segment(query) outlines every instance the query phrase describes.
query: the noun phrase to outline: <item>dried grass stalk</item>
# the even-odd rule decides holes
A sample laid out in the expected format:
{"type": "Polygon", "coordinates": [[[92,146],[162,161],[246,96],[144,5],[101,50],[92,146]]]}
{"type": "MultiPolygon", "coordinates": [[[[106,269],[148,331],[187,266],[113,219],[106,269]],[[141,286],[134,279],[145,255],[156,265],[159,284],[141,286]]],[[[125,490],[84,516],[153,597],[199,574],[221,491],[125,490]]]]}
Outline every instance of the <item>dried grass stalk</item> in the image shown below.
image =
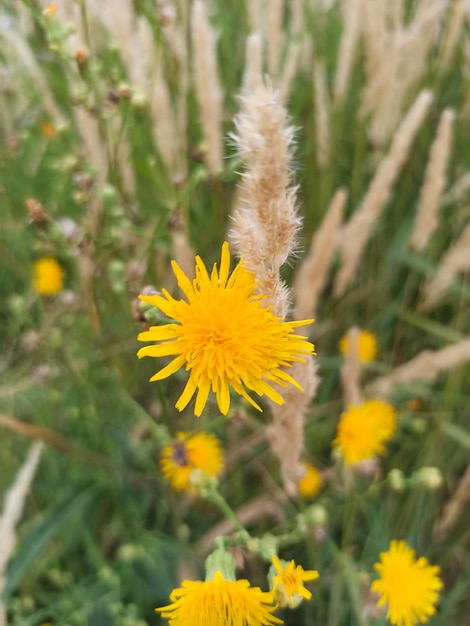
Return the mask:
{"type": "Polygon", "coordinates": [[[310,401],[315,395],[320,380],[317,373],[317,363],[309,356],[304,363],[295,363],[289,372],[299,383],[304,391],[301,391],[292,385],[281,392],[285,400],[284,405],[279,405],[269,402],[273,416],[273,422],[266,429],[267,437],[273,451],[281,462],[281,474],[284,487],[287,493],[292,496],[296,496],[298,492],[298,483],[305,471],[302,459],[304,444],[304,424],[306,412],[310,401]]]}
{"type": "Polygon", "coordinates": [[[435,537],[438,541],[443,541],[450,533],[455,526],[465,506],[470,503],[470,466],[468,466],[458,485],[456,490],[450,499],[445,505],[441,518],[436,523],[433,533],[435,537]]]}
{"type": "Polygon", "coordinates": [[[295,189],[292,185],[290,166],[294,129],[287,125],[287,113],[270,85],[261,84],[255,91],[241,96],[241,110],[235,121],[236,132],[232,136],[246,169],[243,174],[238,206],[233,215],[230,237],[240,257],[244,259],[246,267],[258,277],[260,292],[267,297],[266,304],[273,307],[274,314],[284,318],[288,309],[288,292],[278,273],[294,249],[298,230],[301,222],[296,209],[295,189]]]}
{"type": "Polygon", "coordinates": [[[320,170],[322,170],[328,167],[330,159],[330,131],[329,122],[330,118],[329,109],[330,107],[324,67],[322,63],[318,61],[314,63],[314,93],[315,115],[316,145],[317,162],[320,170]]]}
{"type": "Polygon", "coordinates": [[[255,31],[259,29],[260,25],[261,16],[262,0],[245,0],[246,9],[248,18],[248,23],[251,31],[255,31]]]}
{"type": "Polygon", "coordinates": [[[246,93],[253,92],[256,88],[260,86],[262,73],[262,53],[263,53],[261,36],[257,33],[252,33],[247,38],[245,52],[245,67],[242,88],[242,93],[246,93]]]}
{"type": "Polygon", "coordinates": [[[445,252],[439,265],[435,276],[425,284],[424,295],[423,309],[428,310],[438,302],[448,290],[452,283],[460,273],[470,270],[470,224],[468,224],[456,242],[445,252]]]}
{"type": "Polygon", "coordinates": [[[192,6],[191,17],[191,36],[193,56],[196,94],[199,106],[203,137],[206,144],[205,161],[209,172],[213,177],[223,170],[223,139],[222,128],[223,106],[223,92],[219,80],[217,64],[216,35],[209,21],[205,2],[201,0],[195,0],[192,6]]]}
{"type": "Polygon", "coordinates": [[[355,53],[360,31],[361,5],[362,0],[348,0],[348,2],[344,2],[342,6],[343,10],[343,30],[341,38],[335,77],[334,86],[334,92],[335,104],[342,102],[346,94],[350,73],[355,57],[355,53]]]}
{"type": "Polygon", "coordinates": [[[381,162],[359,208],[344,227],[341,236],[341,244],[342,266],[336,277],[333,294],[337,297],[341,296],[352,281],[356,274],[360,259],[373,227],[379,218],[390,196],[393,185],[407,158],[412,142],[422,123],[432,101],[432,95],[430,91],[424,89],[418,96],[401,124],[394,137],[388,154],[381,162]]]}
{"type": "Polygon", "coordinates": [[[16,545],[16,534],[15,530],[23,511],[25,501],[38,464],[41,454],[43,446],[42,442],[34,442],[30,448],[25,461],[19,471],[12,486],[6,494],[3,511],[0,521],[0,626],[6,626],[6,614],[2,599],[2,594],[5,584],[5,574],[6,568],[16,545]]]}
{"type": "Polygon", "coordinates": [[[454,0],[449,11],[445,32],[441,40],[440,56],[440,69],[447,69],[452,60],[459,41],[461,37],[462,30],[464,25],[465,10],[468,12],[468,2],[466,7],[463,0],[454,0]]]}
{"type": "Polygon", "coordinates": [[[417,211],[410,240],[411,246],[418,251],[425,249],[438,226],[439,221],[438,214],[442,193],[446,183],[446,175],[451,149],[452,131],[455,115],[453,110],[445,109],[441,116],[435,140],[432,144],[424,181],[420,194],[417,211]]]}
{"type": "Polygon", "coordinates": [[[267,53],[267,65],[270,76],[277,76],[279,69],[283,43],[283,33],[282,29],[283,11],[283,0],[269,0],[265,6],[265,33],[267,53]]]}
{"type": "Polygon", "coordinates": [[[297,271],[293,285],[293,291],[296,304],[295,319],[308,319],[315,316],[318,298],[324,287],[327,277],[330,264],[337,246],[338,231],[341,224],[348,193],[343,189],[339,189],[335,194],[332,199],[322,223],[312,238],[309,252],[297,271]]]}
{"type": "Polygon", "coordinates": [[[176,122],[175,115],[167,82],[165,78],[162,63],[159,57],[156,62],[156,69],[153,78],[153,84],[150,99],[150,107],[152,112],[153,128],[153,135],[160,154],[170,176],[175,175],[178,161],[178,149],[179,139],[176,122]]]}
{"type": "Polygon", "coordinates": [[[443,371],[451,369],[470,361],[470,339],[463,339],[458,342],[440,350],[436,351],[427,350],[423,351],[406,363],[396,368],[387,376],[381,377],[374,381],[372,388],[374,392],[387,397],[397,385],[411,383],[417,380],[426,380],[433,381],[443,371]]]}
{"type": "Polygon", "coordinates": [[[301,48],[299,43],[292,43],[289,47],[286,60],[283,67],[279,83],[279,102],[284,105],[288,102],[291,93],[292,83],[298,69],[301,48]]]}
{"type": "Polygon", "coordinates": [[[362,399],[360,385],[361,370],[359,356],[359,339],[360,329],[357,327],[351,327],[347,333],[348,341],[348,349],[344,357],[343,364],[340,371],[344,394],[344,405],[346,410],[351,406],[356,406],[361,404],[362,399]]]}

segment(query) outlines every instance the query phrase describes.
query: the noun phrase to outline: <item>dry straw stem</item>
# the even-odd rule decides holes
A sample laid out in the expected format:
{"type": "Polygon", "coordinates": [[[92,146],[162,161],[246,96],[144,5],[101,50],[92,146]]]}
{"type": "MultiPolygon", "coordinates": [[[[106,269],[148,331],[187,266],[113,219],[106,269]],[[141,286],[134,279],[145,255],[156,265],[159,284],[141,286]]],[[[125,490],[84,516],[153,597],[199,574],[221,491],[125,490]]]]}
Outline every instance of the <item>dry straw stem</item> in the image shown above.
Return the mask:
{"type": "Polygon", "coordinates": [[[417,211],[409,244],[416,250],[421,251],[425,249],[438,226],[439,222],[438,214],[442,195],[446,182],[446,175],[451,149],[453,123],[455,116],[454,111],[446,108],[441,115],[436,137],[431,147],[423,185],[421,189],[417,211]]]}
{"type": "Polygon", "coordinates": [[[359,358],[359,339],[360,329],[357,327],[351,327],[347,333],[348,341],[348,349],[344,357],[344,361],[340,371],[342,384],[344,391],[344,406],[346,410],[351,406],[358,406],[362,402],[360,384],[361,370],[359,358]]]}
{"type": "Polygon", "coordinates": [[[152,91],[150,97],[150,105],[152,113],[153,127],[153,135],[160,154],[170,176],[175,175],[178,162],[178,147],[180,140],[173,107],[170,94],[162,65],[161,58],[157,58],[156,68],[153,80],[152,91]]]}
{"type": "Polygon", "coordinates": [[[245,66],[241,92],[244,94],[252,92],[260,86],[263,66],[262,57],[263,52],[261,36],[257,33],[252,33],[247,37],[245,49],[245,66]]]}
{"type": "Polygon", "coordinates": [[[434,535],[438,541],[444,540],[450,533],[455,526],[463,511],[464,507],[470,503],[470,466],[468,466],[458,485],[456,490],[450,499],[445,505],[441,518],[436,523],[434,530],[434,535]]]}
{"type": "Polygon", "coordinates": [[[374,225],[377,221],[389,199],[394,184],[407,158],[413,140],[423,121],[432,101],[432,95],[430,91],[424,89],[418,96],[394,136],[388,155],[381,161],[359,208],[343,228],[341,238],[341,246],[342,266],[336,277],[334,288],[334,294],[337,298],[342,295],[355,277],[361,256],[374,225]]]}
{"type": "Polygon", "coordinates": [[[470,270],[470,224],[467,225],[458,239],[444,254],[434,277],[425,284],[424,293],[424,301],[422,307],[424,310],[428,310],[440,300],[460,273],[470,270]]]}
{"type": "Polygon", "coordinates": [[[334,97],[336,105],[342,102],[345,97],[352,66],[354,62],[356,49],[360,31],[361,9],[362,0],[350,0],[342,3],[343,17],[343,30],[341,38],[335,77],[334,84],[334,97]]]}
{"type": "Polygon", "coordinates": [[[262,7],[262,0],[245,0],[246,11],[247,11],[248,22],[250,30],[255,31],[259,29],[261,23],[262,7]]]}
{"type": "Polygon", "coordinates": [[[265,14],[264,18],[265,28],[265,34],[267,54],[267,65],[269,73],[273,77],[278,75],[280,61],[284,37],[282,29],[283,13],[283,0],[269,0],[265,5],[265,14]]]}
{"type": "Polygon", "coordinates": [[[295,318],[299,320],[315,317],[318,299],[324,287],[328,274],[329,267],[337,247],[338,235],[347,198],[347,192],[343,189],[338,189],[332,199],[322,223],[312,238],[309,252],[297,271],[293,285],[293,292],[296,304],[295,318]]]}
{"type": "Polygon", "coordinates": [[[200,118],[205,146],[205,161],[210,175],[215,176],[223,170],[223,139],[222,128],[223,106],[223,94],[219,79],[217,64],[216,34],[209,21],[206,4],[203,0],[195,0],[192,6],[191,15],[191,37],[195,83],[196,94],[200,112],[200,118]]]}
{"type": "Polygon", "coordinates": [[[440,68],[442,70],[447,69],[452,60],[462,33],[464,22],[465,11],[468,10],[468,1],[467,3],[467,7],[464,6],[464,0],[454,0],[448,14],[446,28],[443,36],[441,40],[441,45],[439,54],[440,68]]]}
{"type": "Polygon", "coordinates": [[[271,448],[281,462],[281,475],[285,491],[291,496],[296,496],[298,492],[298,483],[305,471],[303,462],[304,440],[304,427],[305,417],[310,401],[315,395],[320,380],[317,373],[317,364],[312,357],[307,357],[304,363],[295,363],[289,372],[302,387],[302,391],[291,385],[286,389],[279,389],[285,400],[284,405],[279,405],[269,402],[273,416],[273,422],[267,427],[266,432],[271,448]]]}
{"type": "Polygon", "coordinates": [[[1,598],[5,583],[5,570],[13,552],[16,544],[16,534],[15,530],[23,511],[25,501],[39,461],[42,450],[43,444],[39,442],[35,442],[31,446],[25,461],[19,471],[13,484],[6,495],[4,504],[3,513],[0,520],[0,626],[6,626],[6,614],[1,598]]]}
{"type": "Polygon", "coordinates": [[[329,125],[330,115],[329,108],[330,110],[328,91],[323,63],[319,61],[314,63],[314,101],[317,162],[320,170],[327,169],[330,159],[330,129],[329,125]]]}
{"type": "Polygon", "coordinates": [[[295,187],[291,186],[291,175],[290,166],[294,129],[287,124],[287,113],[270,84],[265,85],[261,83],[254,92],[240,96],[241,110],[235,120],[236,133],[232,135],[245,169],[243,173],[238,205],[233,215],[230,238],[248,270],[254,273],[259,281],[259,291],[267,297],[266,304],[272,306],[275,314],[284,318],[288,309],[288,292],[279,275],[280,268],[285,263],[295,247],[297,233],[301,222],[296,209],[295,187]]]}
{"type": "Polygon", "coordinates": [[[399,385],[406,385],[418,380],[434,380],[442,371],[449,370],[470,361],[470,339],[463,339],[458,342],[440,350],[436,351],[427,350],[423,351],[411,360],[393,370],[389,375],[376,379],[372,385],[372,390],[376,393],[383,396],[389,396],[395,387],[399,385]]]}
{"type": "Polygon", "coordinates": [[[284,105],[287,103],[290,97],[293,80],[297,72],[299,63],[301,48],[300,43],[291,43],[287,52],[287,57],[284,64],[279,82],[279,102],[284,105]]]}

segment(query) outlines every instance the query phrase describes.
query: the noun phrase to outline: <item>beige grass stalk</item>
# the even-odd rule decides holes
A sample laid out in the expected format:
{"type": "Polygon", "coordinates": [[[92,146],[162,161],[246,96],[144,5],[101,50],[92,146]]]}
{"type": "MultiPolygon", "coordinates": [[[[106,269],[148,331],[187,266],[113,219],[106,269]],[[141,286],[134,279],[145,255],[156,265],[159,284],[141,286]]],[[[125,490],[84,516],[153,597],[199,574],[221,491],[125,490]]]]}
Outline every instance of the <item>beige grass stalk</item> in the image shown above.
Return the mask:
{"type": "Polygon", "coordinates": [[[16,534],[15,529],[21,517],[23,510],[25,501],[38,464],[43,446],[41,442],[36,442],[30,448],[28,454],[13,483],[5,498],[3,512],[0,518],[0,626],[6,626],[6,613],[5,608],[1,599],[5,584],[5,574],[6,568],[16,545],[16,534]]]}
{"type": "Polygon", "coordinates": [[[362,400],[360,384],[361,370],[359,356],[359,339],[360,329],[357,327],[351,327],[347,333],[348,341],[348,349],[344,357],[344,361],[342,366],[340,372],[344,393],[344,406],[346,410],[351,406],[355,406],[360,405],[362,400]]]}
{"type": "Polygon", "coordinates": [[[389,375],[376,379],[371,387],[374,392],[384,396],[388,396],[396,386],[411,383],[417,380],[427,380],[432,381],[442,372],[456,367],[466,362],[470,361],[470,339],[463,339],[458,342],[440,350],[436,351],[427,350],[423,351],[406,363],[394,369],[389,375]]]}
{"type": "Polygon", "coordinates": [[[335,105],[341,103],[344,99],[347,89],[352,67],[354,62],[358,39],[360,34],[361,0],[349,0],[342,4],[343,16],[343,30],[341,38],[334,83],[334,95],[335,105]]]}
{"type": "Polygon", "coordinates": [[[245,49],[245,68],[244,72],[241,92],[243,94],[252,92],[260,85],[262,73],[262,68],[263,64],[262,57],[263,52],[261,36],[257,33],[252,33],[247,37],[245,49]]]}
{"type": "Polygon", "coordinates": [[[223,100],[223,94],[219,79],[217,63],[216,34],[209,21],[206,4],[203,0],[194,0],[191,11],[191,36],[193,63],[196,94],[200,112],[200,118],[204,141],[206,145],[205,161],[210,175],[215,176],[223,170],[223,136],[222,132],[223,100]]]}
{"type": "Polygon", "coordinates": [[[470,224],[468,224],[458,239],[444,254],[434,277],[425,284],[424,293],[423,309],[428,310],[434,306],[443,297],[459,274],[470,270],[470,224]]]}
{"type": "Polygon", "coordinates": [[[283,6],[283,0],[267,0],[265,6],[265,13],[264,18],[265,28],[264,33],[266,41],[267,63],[269,74],[274,77],[278,75],[284,37],[282,28],[283,6]]]}
{"type": "Polygon", "coordinates": [[[312,238],[309,252],[297,271],[293,285],[293,292],[296,304],[295,318],[300,320],[315,317],[318,299],[324,287],[328,275],[328,271],[335,251],[337,247],[337,240],[347,198],[347,192],[343,189],[339,189],[332,198],[322,223],[312,238]]]}
{"type": "Polygon", "coordinates": [[[452,131],[455,114],[452,109],[445,109],[441,116],[435,140],[431,147],[428,164],[426,169],[424,182],[420,192],[417,211],[410,240],[411,247],[418,251],[424,250],[438,226],[439,222],[438,214],[441,198],[446,182],[446,175],[451,149],[452,131]]]}
{"type": "Polygon", "coordinates": [[[360,206],[343,229],[341,239],[341,246],[342,266],[336,277],[334,287],[334,293],[336,297],[341,296],[355,277],[360,259],[373,227],[379,218],[390,197],[392,188],[408,156],[412,142],[423,121],[432,101],[432,93],[424,89],[418,96],[399,127],[394,137],[388,154],[380,163],[360,206]]]}
{"type": "Polygon", "coordinates": [[[178,161],[178,150],[179,140],[176,123],[175,114],[172,104],[167,82],[165,78],[162,63],[159,57],[156,62],[156,69],[153,78],[153,82],[152,91],[150,97],[150,107],[152,112],[153,128],[153,135],[160,154],[170,176],[174,176],[178,161]]]}
{"type": "Polygon", "coordinates": [[[249,27],[251,31],[256,31],[260,28],[262,9],[262,0],[245,0],[245,4],[247,13],[249,27]]]}
{"type": "Polygon", "coordinates": [[[470,501],[470,466],[468,466],[464,474],[460,480],[456,490],[444,507],[442,515],[436,524],[433,531],[435,538],[439,541],[444,540],[449,534],[455,526],[462,514],[465,508],[470,501]]]}
{"type": "Polygon", "coordinates": [[[292,83],[298,69],[301,49],[300,43],[295,42],[290,44],[287,53],[287,57],[283,66],[279,82],[279,102],[285,106],[290,97],[292,87],[292,83]]]}
{"type": "Polygon", "coordinates": [[[462,33],[464,22],[465,10],[469,11],[464,5],[464,0],[454,0],[449,11],[445,32],[441,40],[441,45],[439,55],[441,69],[447,69],[453,57],[462,33]]]}
{"type": "Polygon", "coordinates": [[[328,167],[330,160],[330,110],[328,90],[326,82],[325,70],[322,62],[316,61],[314,64],[314,101],[316,140],[316,150],[318,167],[322,170],[328,167]]]}
{"type": "Polygon", "coordinates": [[[286,389],[281,391],[285,401],[283,405],[279,405],[269,402],[273,417],[273,422],[266,428],[267,436],[273,451],[281,462],[281,472],[284,488],[289,495],[294,496],[298,493],[298,483],[305,471],[302,459],[304,444],[304,425],[305,417],[309,403],[316,393],[319,382],[317,371],[317,364],[311,356],[303,363],[295,363],[289,372],[302,386],[303,392],[291,385],[286,389]]]}

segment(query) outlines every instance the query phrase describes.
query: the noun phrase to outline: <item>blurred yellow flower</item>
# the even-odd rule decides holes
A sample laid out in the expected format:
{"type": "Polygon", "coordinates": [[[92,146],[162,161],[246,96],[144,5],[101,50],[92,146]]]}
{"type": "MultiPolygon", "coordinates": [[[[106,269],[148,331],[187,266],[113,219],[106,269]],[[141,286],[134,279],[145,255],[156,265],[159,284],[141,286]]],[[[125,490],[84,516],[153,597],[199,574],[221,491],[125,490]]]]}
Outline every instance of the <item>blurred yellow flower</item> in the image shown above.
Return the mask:
{"type": "MultiPolygon", "coordinates": [[[[359,361],[363,364],[369,363],[375,359],[378,351],[378,344],[376,336],[372,333],[365,330],[360,330],[358,337],[359,361]]],[[[341,354],[346,355],[349,349],[349,339],[347,335],[344,335],[339,342],[339,347],[341,354]]]]}
{"type": "Polygon", "coordinates": [[[213,580],[199,581],[184,580],[181,587],[173,590],[170,596],[171,604],[156,610],[174,626],[270,626],[274,624],[282,624],[281,620],[271,614],[274,610],[272,593],[263,592],[257,587],[250,587],[249,581],[244,579],[233,581],[224,579],[220,571],[217,571],[213,580]]]}
{"type": "Polygon", "coordinates": [[[193,470],[200,469],[210,476],[216,476],[221,472],[223,463],[223,456],[219,441],[216,436],[202,432],[194,434],[179,432],[172,444],[164,447],[161,453],[160,464],[163,475],[170,483],[173,489],[181,491],[191,491],[190,476],[193,470]]]}
{"type": "Polygon", "coordinates": [[[438,597],[443,584],[439,576],[440,570],[439,566],[431,566],[425,557],[415,558],[415,551],[408,546],[405,541],[392,540],[388,552],[380,553],[380,563],[375,563],[374,568],[380,573],[380,578],[372,583],[371,590],[381,596],[377,606],[387,606],[387,619],[396,626],[411,626],[428,621],[429,617],[435,614],[438,597]]]}
{"type": "Polygon", "coordinates": [[[54,124],[50,122],[45,122],[43,123],[42,123],[40,128],[41,132],[42,135],[47,138],[55,138],[57,134],[56,131],[54,124]]]}
{"type": "Polygon", "coordinates": [[[322,485],[322,477],[319,470],[309,463],[305,463],[305,473],[298,483],[298,491],[300,495],[306,498],[313,498],[320,492],[322,485]]]}
{"type": "Polygon", "coordinates": [[[41,295],[52,295],[56,294],[62,290],[63,282],[63,271],[56,259],[48,257],[43,257],[34,262],[33,271],[33,286],[36,292],[41,295]]]}
{"type": "Polygon", "coordinates": [[[301,603],[303,599],[308,600],[312,597],[311,592],[305,588],[303,583],[317,579],[320,576],[316,570],[304,570],[301,565],[296,565],[294,560],[287,562],[282,561],[275,555],[273,558],[273,565],[278,574],[273,576],[273,593],[274,601],[282,607],[296,608],[301,603]]]}
{"type": "Polygon", "coordinates": [[[240,262],[229,277],[230,256],[228,243],[223,243],[219,270],[214,266],[210,275],[200,257],[196,257],[196,279],[191,282],[174,260],[172,266],[179,285],[187,300],[176,300],[164,289],[161,294],[148,296],[140,295],[141,300],[160,309],[173,322],[153,327],[137,336],[140,341],[152,341],[158,344],[141,348],[138,353],[139,358],[146,356],[157,357],[174,356],[173,360],[149,380],[163,380],[183,367],[189,372],[189,379],[175,406],[181,412],[197,392],[194,413],[199,417],[205,406],[211,389],[215,393],[220,413],[227,415],[230,404],[230,386],[261,412],[260,406],[252,399],[247,390],[266,396],[280,405],[285,401],[272,384],[301,386],[284,370],[294,362],[303,362],[306,355],[312,354],[314,346],[303,337],[295,334],[295,328],[306,325],[312,320],[286,322],[275,316],[269,308],[263,306],[264,297],[255,293],[257,283],[255,278],[240,262]]]}
{"type": "Polygon", "coordinates": [[[395,434],[397,425],[396,411],[392,405],[382,400],[368,400],[357,406],[351,406],[346,412],[342,413],[333,445],[337,446],[347,464],[356,463],[363,460],[372,458],[379,454],[383,454],[385,450],[385,443],[395,434]]]}

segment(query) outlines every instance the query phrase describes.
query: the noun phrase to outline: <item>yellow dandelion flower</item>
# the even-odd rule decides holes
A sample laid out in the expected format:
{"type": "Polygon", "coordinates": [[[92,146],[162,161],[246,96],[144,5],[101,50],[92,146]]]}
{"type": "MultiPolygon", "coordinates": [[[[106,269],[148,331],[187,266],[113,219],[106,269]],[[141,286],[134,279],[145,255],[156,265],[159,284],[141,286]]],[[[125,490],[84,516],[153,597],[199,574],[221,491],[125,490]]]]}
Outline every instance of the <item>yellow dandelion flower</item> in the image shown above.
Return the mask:
{"type": "Polygon", "coordinates": [[[274,610],[272,593],[263,592],[257,587],[250,587],[249,580],[225,580],[220,571],[217,571],[213,580],[199,581],[184,580],[181,587],[173,590],[170,596],[171,604],[156,610],[174,626],[268,626],[284,623],[271,614],[274,610]]]}
{"type": "Polygon", "coordinates": [[[436,611],[436,605],[443,583],[439,577],[440,567],[430,565],[427,559],[423,557],[416,558],[414,550],[407,545],[405,541],[392,540],[388,552],[380,553],[380,563],[375,563],[374,568],[380,573],[380,578],[372,583],[371,590],[381,596],[377,606],[387,606],[387,619],[396,626],[413,626],[427,621],[436,611]]]}
{"type": "Polygon", "coordinates": [[[318,469],[309,463],[305,463],[305,473],[298,484],[298,491],[300,495],[306,498],[314,498],[320,491],[323,483],[321,474],[318,469]]]}
{"type": "Polygon", "coordinates": [[[43,124],[42,122],[40,129],[43,136],[51,139],[56,137],[57,133],[54,124],[51,122],[44,122],[43,124]]]}
{"type": "Polygon", "coordinates": [[[54,295],[62,290],[63,282],[63,271],[56,259],[48,257],[44,257],[35,261],[33,268],[33,286],[36,292],[41,295],[54,295]]]}
{"type": "Polygon", "coordinates": [[[194,469],[203,470],[208,476],[216,476],[221,472],[223,461],[223,455],[218,438],[213,435],[202,432],[191,435],[185,432],[179,432],[172,444],[164,447],[161,453],[160,464],[163,475],[170,483],[173,489],[181,491],[191,491],[190,476],[194,469]]]}
{"type": "Polygon", "coordinates": [[[184,366],[189,373],[188,381],[176,404],[177,410],[182,411],[197,392],[194,414],[200,416],[205,406],[211,389],[215,394],[220,412],[226,416],[230,405],[230,386],[261,412],[260,406],[249,395],[248,390],[260,396],[265,395],[279,405],[285,401],[272,384],[300,386],[283,368],[300,361],[313,352],[314,346],[303,337],[295,334],[295,328],[303,326],[313,320],[285,322],[262,304],[264,297],[255,293],[257,283],[255,277],[240,262],[229,277],[230,256],[228,243],[223,243],[219,270],[214,266],[210,275],[200,257],[196,257],[196,278],[192,283],[174,260],[172,266],[179,285],[187,300],[176,300],[164,289],[161,294],[148,296],[140,295],[141,300],[160,309],[173,322],[153,327],[137,336],[140,341],[152,341],[158,344],[141,348],[138,353],[139,358],[146,356],[157,357],[175,356],[170,363],[152,377],[150,381],[163,380],[184,366]]]}
{"type": "Polygon", "coordinates": [[[273,585],[273,596],[276,603],[283,607],[296,608],[301,603],[303,599],[308,600],[312,597],[312,593],[304,587],[303,583],[317,579],[320,576],[316,570],[304,570],[301,565],[296,565],[293,559],[288,562],[282,561],[275,555],[273,558],[273,565],[278,574],[272,577],[273,585]]]}
{"type": "MultiPolygon", "coordinates": [[[[378,350],[378,344],[376,336],[368,331],[362,330],[359,332],[358,339],[359,363],[365,364],[375,360],[378,350]]],[[[344,335],[339,342],[339,347],[341,354],[346,355],[349,349],[349,339],[347,335],[344,335]]]]}
{"type": "Polygon", "coordinates": [[[368,400],[357,406],[351,406],[346,412],[342,413],[333,445],[337,446],[347,464],[356,463],[363,460],[372,458],[385,452],[385,444],[395,434],[397,425],[396,411],[392,405],[382,400],[368,400]]]}

